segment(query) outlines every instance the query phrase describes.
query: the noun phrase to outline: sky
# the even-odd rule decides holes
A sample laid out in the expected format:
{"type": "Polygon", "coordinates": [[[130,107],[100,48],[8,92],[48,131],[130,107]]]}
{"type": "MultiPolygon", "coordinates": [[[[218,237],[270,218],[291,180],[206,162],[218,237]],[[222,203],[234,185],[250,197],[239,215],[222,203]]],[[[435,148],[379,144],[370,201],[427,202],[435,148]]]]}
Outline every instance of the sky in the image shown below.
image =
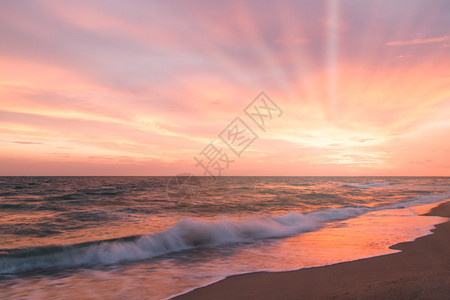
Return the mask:
{"type": "Polygon", "coordinates": [[[2,0],[0,4],[0,175],[157,175],[172,176],[182,173],[211,176],[237,175],[318,176],[450,176],[450,0],[400,0],[252,1],[224,0],[116,1],[88,0],[45,1],[2,0]]]}

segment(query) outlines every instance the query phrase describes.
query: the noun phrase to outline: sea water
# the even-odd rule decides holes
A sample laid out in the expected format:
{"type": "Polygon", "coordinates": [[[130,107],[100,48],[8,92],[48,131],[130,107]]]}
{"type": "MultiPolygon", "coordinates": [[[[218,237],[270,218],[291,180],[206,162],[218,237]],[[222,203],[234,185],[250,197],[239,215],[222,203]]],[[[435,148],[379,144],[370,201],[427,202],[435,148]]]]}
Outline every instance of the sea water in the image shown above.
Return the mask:
{"type": "Polygon", "coordinates": [[[221,177],[213,179],[201,177],[0,177],[0,299],[7,299],[106,299],[164,299],[219,280],[229,275],[258,271],[279,271],[318,266],[396,252],[389,249],[390,245],[428,234],[433,225],[445,221],[444,218],[419,216],[424,212],[450,196],[450,179],[443,177],[221,177]]]}

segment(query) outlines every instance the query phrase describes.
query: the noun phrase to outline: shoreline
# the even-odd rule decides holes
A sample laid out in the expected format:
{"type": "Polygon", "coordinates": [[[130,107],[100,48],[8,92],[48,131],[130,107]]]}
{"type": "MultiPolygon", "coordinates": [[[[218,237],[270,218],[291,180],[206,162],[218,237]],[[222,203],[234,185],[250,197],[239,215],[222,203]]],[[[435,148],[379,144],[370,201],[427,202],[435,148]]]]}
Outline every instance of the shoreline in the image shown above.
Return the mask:
{"type": "MultiPolygon", "coordinates": [[[[409,299],[413,298],[444,299],[450,295],[450,231],[450,220],[436,225],[431,234],[419,237],[413,241],[399,243],[388,247],[400,252],[323,266],[283,272],[257,272],[231,276],[207,286],[197,288],[184,294],[176,296],[171,299],[254,299],[258,298],[271,299],[293,299],[306,298],[323,299],[327,298],[344,299],[362,298],[367,299],[409,299]]],[[[433,208],[424,215],[450,218],[450,200],[433,208]]]]}

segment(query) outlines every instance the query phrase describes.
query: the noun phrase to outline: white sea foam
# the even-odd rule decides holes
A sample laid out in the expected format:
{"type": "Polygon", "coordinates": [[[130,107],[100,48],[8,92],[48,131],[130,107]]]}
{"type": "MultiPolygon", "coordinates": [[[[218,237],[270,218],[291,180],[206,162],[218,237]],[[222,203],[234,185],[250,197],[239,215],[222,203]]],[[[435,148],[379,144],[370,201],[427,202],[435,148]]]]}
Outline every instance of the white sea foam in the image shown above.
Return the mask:
{"type": "Polygon", "coordinates": [[[371,183],[361,184],[347,185],[347,186],[360,189],[369,189],[386,186],[394,184],[395,183],[383,182],[373,182],[371,183]]]}

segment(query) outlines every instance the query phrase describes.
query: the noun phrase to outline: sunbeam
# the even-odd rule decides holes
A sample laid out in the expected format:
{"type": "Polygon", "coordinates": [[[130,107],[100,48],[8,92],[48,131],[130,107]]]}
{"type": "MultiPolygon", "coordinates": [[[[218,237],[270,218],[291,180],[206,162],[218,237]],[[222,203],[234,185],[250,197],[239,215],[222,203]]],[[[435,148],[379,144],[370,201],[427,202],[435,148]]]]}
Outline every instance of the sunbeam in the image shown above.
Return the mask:
{"type": "Polygon", "coordinates": [[[38,173],[49,163],[65,167],[69,162],[88,163],[90,168],[105,166],[119,175],[125,169],[138,174],[168,174],[195,166],[192,158],[212,141],[238,116],[253,130],[260,128],[243,111],[263,90],[284,113],[272,122],[269,130],[254,133],[259,137],[246,151],[245,157],[227,175],[242,175],[251,170],[260,174],[308,175],[313,174],[379,174],[383,168],[393,175],[447,174],[450,163],[448,153],[450,81],[450,46],[447,2],[440,0],[431,3],[379,0],[368,3],[362,1],[348,2],[338,1],[218,1],[142,3],[136,7],[125,4],[107,5],[101,2],[76,1],[64,3],[43,1],[5,2],[0,3],[0,31],[2,38],[0,49],[0,164],[5,174],[38,173]],[[432,133],[426,134],[426,128],[433,128],[432,133]],[[32,162],[37,168],[26,168],[32,162]]]}

